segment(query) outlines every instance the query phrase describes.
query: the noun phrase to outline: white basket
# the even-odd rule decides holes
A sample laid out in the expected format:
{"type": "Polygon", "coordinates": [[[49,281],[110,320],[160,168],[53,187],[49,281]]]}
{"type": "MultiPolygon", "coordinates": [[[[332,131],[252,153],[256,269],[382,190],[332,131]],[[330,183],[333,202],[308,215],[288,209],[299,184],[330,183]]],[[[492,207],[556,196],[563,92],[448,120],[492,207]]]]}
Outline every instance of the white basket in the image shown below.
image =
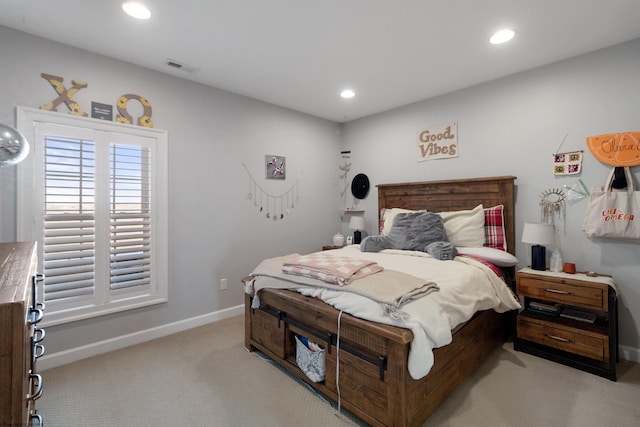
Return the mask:
{"type": "Polygon", "coordinates": [[[311,350],[295,336],[296,344],[296,362],[299,367],[312,382],[320,382],[324,381],[325,375],[325,350],[313,351],[311,350]]]}

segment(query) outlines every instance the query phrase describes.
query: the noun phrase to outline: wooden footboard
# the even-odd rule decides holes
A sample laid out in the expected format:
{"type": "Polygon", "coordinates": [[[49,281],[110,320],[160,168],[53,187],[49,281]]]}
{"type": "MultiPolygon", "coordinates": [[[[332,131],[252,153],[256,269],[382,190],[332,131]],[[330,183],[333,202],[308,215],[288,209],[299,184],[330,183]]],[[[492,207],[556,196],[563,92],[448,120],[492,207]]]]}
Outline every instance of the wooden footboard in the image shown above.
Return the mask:
{"type": "MultiPolygon", "coordinates": [[[[501,315],[489,310],[477,315],[456,333],[452,344],[435,350],[435,365],[427,376],[419,380],[413,380],[408,373],[408,357],[412,334],[410,330],[362,320],[344,313],[340,322],[339,381],[341,405],[369,424],[377,426],[417,426],[422,424],[439,406],[457,386],[469,376],[504,337],[504,323],[501,315]]],[[[249,351],[259,349],[288,370],[334,401],[338,400],[336,376],[338,325],[338,311],[320,300],[285,290],[265,289],[260,292],[261,309],[251,309],[251,296],[245,295],[245,345],[249,351]],[[325,350],[326,375],[324,382],[314,383],[296,365],[296,347],[294,338],[296,334],[303,335],[320,344],[325,350]]]]}

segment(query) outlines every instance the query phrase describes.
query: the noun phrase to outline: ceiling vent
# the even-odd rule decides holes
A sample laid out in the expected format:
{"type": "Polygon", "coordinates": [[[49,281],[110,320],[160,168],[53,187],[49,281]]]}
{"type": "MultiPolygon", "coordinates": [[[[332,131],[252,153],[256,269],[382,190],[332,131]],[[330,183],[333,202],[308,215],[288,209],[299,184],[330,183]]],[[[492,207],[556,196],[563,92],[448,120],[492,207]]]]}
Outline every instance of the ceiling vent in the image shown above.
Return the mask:
{"type": "Polygon", "coordinates": [[[167,59],[165,62],[166,65],[176,70],[179,70],[190,73],[194,73],[196,70],[196,68],[190,65],[171,59],[167,59]]]}

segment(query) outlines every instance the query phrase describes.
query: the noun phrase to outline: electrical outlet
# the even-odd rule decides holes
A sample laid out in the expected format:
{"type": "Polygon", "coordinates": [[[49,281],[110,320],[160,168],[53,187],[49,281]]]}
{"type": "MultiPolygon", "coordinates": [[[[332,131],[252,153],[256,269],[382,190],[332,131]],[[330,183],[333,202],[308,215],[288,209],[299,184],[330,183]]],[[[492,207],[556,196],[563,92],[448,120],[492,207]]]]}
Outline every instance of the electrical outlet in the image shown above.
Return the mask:
{"type": "Polygon", "coordinates": [[[227,279],[225,278],[221,279],[220,280],[220,289],[222,290],[226,290],[227,288],[227,279]]]}

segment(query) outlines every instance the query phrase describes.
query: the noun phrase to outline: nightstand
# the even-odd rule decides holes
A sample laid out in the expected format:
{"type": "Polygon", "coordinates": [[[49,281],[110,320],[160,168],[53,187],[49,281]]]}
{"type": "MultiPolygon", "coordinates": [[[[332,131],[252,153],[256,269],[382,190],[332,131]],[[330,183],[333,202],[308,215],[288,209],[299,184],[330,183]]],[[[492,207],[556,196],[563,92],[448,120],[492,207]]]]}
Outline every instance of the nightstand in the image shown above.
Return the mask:
{"type": "Polygon", "coordinates": [[[329,245],[325,245],[321,247],[323,251],[328,250],[340,249],[344,247],[344,246],[329,245]]]}
{"type": "Polygon", "coordinates": [[[516,293],[524,299],[523,310],[517,314],[516,335],[514,342],[515,350],[525,352],[576,368],[616,381],[616,364],[619,360],[618,347],[618,315],[616,286],[610,276],[590,277],[583,273],[571,274],[560,272],[541,271],[525,268],[516,273],[516,293]],[[533,301],[548,305],[560,304],[561,309],[575,309],[596,316],[593,323],[563,317],[558,314],[541,313],[530,306],[533,301]]]}

